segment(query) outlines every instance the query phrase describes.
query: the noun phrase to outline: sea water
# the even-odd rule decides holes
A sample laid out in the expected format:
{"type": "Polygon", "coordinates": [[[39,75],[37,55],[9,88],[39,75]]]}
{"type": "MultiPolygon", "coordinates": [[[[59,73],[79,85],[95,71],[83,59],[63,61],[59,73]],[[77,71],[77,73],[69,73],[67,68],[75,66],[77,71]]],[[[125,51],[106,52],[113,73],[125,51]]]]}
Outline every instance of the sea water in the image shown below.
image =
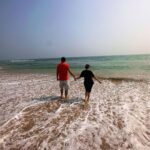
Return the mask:
{"type": "MultiPolygon", "coordinates": [[[[136,78],[149,78],[150,76],[150,55],[125,55],[123,56],[106,56],[76,57],[71,57],[67,58],[67,61],[70,65],[71,71],[77,74],[79,74],[84,68],[85,64],[89,64],[91,67],[90,69],[94,71],[94,73],[98,75],[98,76],[111,78],[111,77],[136,78]]],[[[50,73],[55,74],[56,69],[57,65],[60,61],[60,58],[50,58],[46,59],[24,59],[18,60],[20,59],[14,60],[10,60],[0,61],[0,68],[4,70],[10,71],[26,72],[24,71],[33,72],[39,72],[43,73],[47,72],[50,73]]]]}

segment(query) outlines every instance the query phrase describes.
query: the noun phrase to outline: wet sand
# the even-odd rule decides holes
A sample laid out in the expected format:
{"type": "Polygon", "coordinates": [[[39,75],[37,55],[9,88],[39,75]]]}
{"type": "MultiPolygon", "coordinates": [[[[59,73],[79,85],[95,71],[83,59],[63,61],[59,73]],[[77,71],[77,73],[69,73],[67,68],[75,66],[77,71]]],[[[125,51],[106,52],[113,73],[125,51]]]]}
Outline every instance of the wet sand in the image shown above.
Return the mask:
{"type": "Polygon", "coordinates": [[[3,150],[11,149],[16,150],[20,149],[25,150],[62,150],[130,150],[150,150],[150,81],[145,82],[141,80],[137,81],[131,80],[121,80],[103,79],[101,85],[95,81],[88,106],[84,109],[84,101],[83,103],[84,94],[83,79],[74,82],[72,78],[70,82],[69,100],[60,100],[59,84],[53,75],[45,74],[33,74],[29,73],[25,74],[3,73],[1,71],[0,82],[0,149],[3,150]]]}

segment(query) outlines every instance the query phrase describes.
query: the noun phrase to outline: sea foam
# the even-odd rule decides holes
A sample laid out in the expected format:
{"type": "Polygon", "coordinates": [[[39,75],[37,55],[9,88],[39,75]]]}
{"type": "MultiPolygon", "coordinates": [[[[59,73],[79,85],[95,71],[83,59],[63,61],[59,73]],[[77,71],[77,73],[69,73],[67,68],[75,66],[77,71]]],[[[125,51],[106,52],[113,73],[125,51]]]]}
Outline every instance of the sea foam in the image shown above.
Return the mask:
{"type": "MultiPolygon", "coordinates": [[[[90,100],[88,105],[85,105],[83,101],[84,97],[84,92],[83,79],[76,81],[71,80],[69,94],[69,99],[66,101],[59,98],[60,91],[59,90],[59,82],[55,81],[54,77],[50,78],[49,76],[37,75],[31,74],[33,75],[24,75],[18,76],[17,81],[22,83],[20,84],[4,84],[0,92],[3,93],[1,99],[0,111],[4,118],[1,116],[1,121],[0,133],[1,137],[0,144],[0,149],[37,149],[45,150],[52,149],[76,150],[85,149],[90,150],[121,149],[140,150],[138,149],[146,150],[150,149],[150,104],[149,100],[150,94],[150,83],[143,81],[136,81],[122,80],[116,81],[109,79],[103,79],[101,85],[95,81],[91,94],[90,100]]],[[[10,76],[11,79],[14,83],[16,76],[10,76]]],[[[4,80],[8,80],[8,77],[4,80]]]]}

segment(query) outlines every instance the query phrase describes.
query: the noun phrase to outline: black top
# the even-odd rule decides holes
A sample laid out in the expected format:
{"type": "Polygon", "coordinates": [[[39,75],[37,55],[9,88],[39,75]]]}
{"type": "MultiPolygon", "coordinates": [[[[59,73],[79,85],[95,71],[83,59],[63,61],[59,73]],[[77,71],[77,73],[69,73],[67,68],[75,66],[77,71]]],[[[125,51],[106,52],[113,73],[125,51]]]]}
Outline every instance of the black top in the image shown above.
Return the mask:
{"type": "Polygon", "coordinates": [[[80,75],[80,77],[84,77],[84,82],[93,83],[93,79],[92,79],[94,76],[93,72],[89,70],[83,70],[80,75]]]}

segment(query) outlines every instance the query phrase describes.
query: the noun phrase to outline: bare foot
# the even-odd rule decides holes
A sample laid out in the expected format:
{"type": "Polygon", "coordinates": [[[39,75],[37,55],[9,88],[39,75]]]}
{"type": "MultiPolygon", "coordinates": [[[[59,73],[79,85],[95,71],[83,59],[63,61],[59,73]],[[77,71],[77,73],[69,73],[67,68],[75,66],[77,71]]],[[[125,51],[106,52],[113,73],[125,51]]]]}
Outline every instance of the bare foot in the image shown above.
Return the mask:
{"type": "Polygon", "coordinates": [[[83,100],[84,103],[85,101],[85,99],[81,99],[83,100]]]}
{"type": "Polygon", "coordinates": [[[68,96],[63,99],[67,100],[69,99],[69,98],[68,96]]]}
{"type": "Polygon", "coordinates": [[[88,103],[85,102],[83,109],[86,110],[88,109],[88,103]]]}
{"type": "Polygon", "coordinates": [[[62,96],[60,96],[60,99],[64,99],[64,97],[62,96]]]}

